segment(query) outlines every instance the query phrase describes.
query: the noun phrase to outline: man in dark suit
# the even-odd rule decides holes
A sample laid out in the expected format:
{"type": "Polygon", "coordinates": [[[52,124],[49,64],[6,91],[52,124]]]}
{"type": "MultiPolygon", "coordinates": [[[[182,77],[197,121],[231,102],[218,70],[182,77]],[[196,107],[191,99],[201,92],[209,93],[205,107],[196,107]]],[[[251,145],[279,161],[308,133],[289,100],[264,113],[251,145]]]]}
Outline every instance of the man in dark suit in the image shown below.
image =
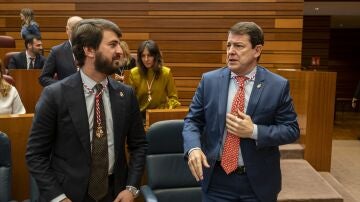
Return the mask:
{"type": "Polygon", "coordinates": [[[28,35],[25,39],[25,51],[19,53],[12,56],[9,61],[8,68],[11,69],[42,69],[46,60],[46,58],[45,57],[41,55],[43,49],[42,44],[41,38],[40,36],[32,35],[28,35]]]}
{"type": "Polygon", "coordinates": [[[229,31],[227,43],[227,66],[204,74],[197,89],[185,120],[183,132],[185,154],[188,159],[188,164],[194,177],[201,182],[203,194],[203,201],[258,201],[275,202],[281,187],[280,154],[277,146],[294,142],[299,136],[299,129],[296,115],[289,92],[289,81],[271,72],[257,64],[264,44],[263,32],[259,26],[252,22],[241,22],[234,25],[229,31]]]}
{"type": "Polygon", "coordinates": [[[68,38],[68,40],[59,45],[52,47],[46,63],[45,64],[42,72],[39,78],[40,84],[45,87],[46,86],[56,82],[56,81],[61,80],[77,72],[77,68],[75,63],[75,59],[72,50],[71,40],[71,36],[72,30],[75,24],[83,18],[76,16],[72,16],[67,20],[66,31],[68,38]]]}
{"type": "Polygon", "coordinates": [[[115,72],[121,63],[122,51],[119,44],[120,42],[121,32],[117,25],[109,21],[100,19],[81,20],[75,27],[72,37],[72,41],[74,48],[74,54],[80,67],[80,71],[52,85],[45,87],[36,107],[34,119],[27,146],[26,159],[30,173],[35,179],[39,188],[41,201],[131,201],[137,196],[139,183],[143,172],[147,147],[144,130],[138,104],[133,89],[112,79],[109,75],[115,72]],[[125,144],[129,152],[129,159],[127,159],[125,144]],[[99,145],[100,141],[105,144],[99,145]]]}

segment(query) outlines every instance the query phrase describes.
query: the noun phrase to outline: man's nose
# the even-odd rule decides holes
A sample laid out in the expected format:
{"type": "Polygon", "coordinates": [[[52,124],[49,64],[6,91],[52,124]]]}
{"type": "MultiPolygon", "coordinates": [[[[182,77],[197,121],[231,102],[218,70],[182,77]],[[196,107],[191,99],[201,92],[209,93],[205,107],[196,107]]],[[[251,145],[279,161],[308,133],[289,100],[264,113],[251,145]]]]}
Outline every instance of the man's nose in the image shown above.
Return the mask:
{"type": "Polygon", "coordinates": [[[116,47],[116,51],[115,49],[116,53],[117,53],[122,55],[123,53],[123,51],[119,43],[116,47]]]}

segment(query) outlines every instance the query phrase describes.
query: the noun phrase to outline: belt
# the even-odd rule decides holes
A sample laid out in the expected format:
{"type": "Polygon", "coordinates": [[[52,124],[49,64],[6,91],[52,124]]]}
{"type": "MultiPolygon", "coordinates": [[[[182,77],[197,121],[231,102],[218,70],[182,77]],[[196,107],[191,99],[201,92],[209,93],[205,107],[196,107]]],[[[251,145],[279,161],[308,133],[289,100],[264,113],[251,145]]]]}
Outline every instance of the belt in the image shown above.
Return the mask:
{"type": "MultiPolygon", "coordinates": [[[[246,169],[245,166],[238,166],[234,171],[229,174],[233,174],[242,175],[246,173],[246,169]]],[[[216,161],[216,165],[217,163],[222,169],[221,162],[222,161],[216,161]]]]}
{"type": "Polygon", "coordinates": [[[242,175],[246,173],[246,171],[245,166],[238,166],[232,173],[239,175],[242,175]]]}

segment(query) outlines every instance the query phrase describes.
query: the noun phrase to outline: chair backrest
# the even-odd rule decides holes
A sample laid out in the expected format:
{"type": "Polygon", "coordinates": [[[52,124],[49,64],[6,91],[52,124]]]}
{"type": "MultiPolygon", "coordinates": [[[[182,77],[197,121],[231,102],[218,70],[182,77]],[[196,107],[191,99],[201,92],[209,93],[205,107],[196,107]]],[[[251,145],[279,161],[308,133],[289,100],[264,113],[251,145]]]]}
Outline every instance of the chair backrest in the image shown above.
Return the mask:
{"type": "Polygon", "coordinates": [[[4,57],[3,62],[3,66],[4,64],[5,69],[9,69],[8,67],[10,60],[10,58],[14,55],[18,54],[21,52],[16,52],[16,51],[14,52],[7,52],[4,57]]]}
{"type": "Polygon", "coordinates": [[[148,128],[147,137],[149,145],[147,157],[147,172],[148,186],[152,189],[159,201],[169,201],[173,202],[180,201],[201,201],[201,191],[199,183],[193,177],[184,158],[183,149],[182,128],[183,130],[184,120],[167,120],[155,123],[148,128]]]}
{"type": "Polygon", "coordinates": [[[9,36],[0,35],[0,48],[14,48],[16,47],[15,40],[13,37],[9,36]]]}
{"type": "Polygon", "coordinates": [[[11,200],[11,153],[11,149],[10,142],[8,136],[4,133],[0,131],[0,202],[6,201],[6,202],[11,200]]]}

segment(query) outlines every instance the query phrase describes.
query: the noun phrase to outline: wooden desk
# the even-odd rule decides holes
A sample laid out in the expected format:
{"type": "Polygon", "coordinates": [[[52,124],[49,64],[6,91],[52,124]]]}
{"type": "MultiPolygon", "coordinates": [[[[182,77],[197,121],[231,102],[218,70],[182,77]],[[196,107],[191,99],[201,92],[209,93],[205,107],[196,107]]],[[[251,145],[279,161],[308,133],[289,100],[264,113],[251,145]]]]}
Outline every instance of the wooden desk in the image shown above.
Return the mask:
{"type": "Polygon", "coordinates": [[[324,171],[329,172],[331,165],[332,139],[335,100],[336,80],[336,72],[314,71],[306,71],[282,69],[278,69],[276,72],[289,80],[290,84],[290,91],[297,114],[301,132],[301,143],[305,145],[304,158],[318,171],[324,171]]]}
{"type": "Polygon", "coordinates": [[[15,82],[15,86],[21,98],[22,102],[23,103],[27,113],[34,113],[35,109],[35,106],[39,98],[43,88],[39,83],[38,79],[40,75],[42,70],[39,69],[29,70],[12,69],[9,74],[14,78],[15,82]]]}
{"type": "Polygon", "coordinates": [[[152,124],[159,121],[165,120],[184,119],[185,117],[188,113],[189,109],[186,107],[179,107],[181,108],[171,109],[150,109],[146,110],[146,122],[145,129],[148,129],[150,126],[152,124]]]}
{"type": "Polygon", "coordinates": [[[23,114],[21,115],[0,115],[0,130],[7,134],[11,142],[12,171],[12,194],[13,200],[21,201],[29,198],[29,176],[27,166],[25,161],[25,157],[26,147],[28,139],[30,129],[32,124],[33,114],[23,114]]]}

